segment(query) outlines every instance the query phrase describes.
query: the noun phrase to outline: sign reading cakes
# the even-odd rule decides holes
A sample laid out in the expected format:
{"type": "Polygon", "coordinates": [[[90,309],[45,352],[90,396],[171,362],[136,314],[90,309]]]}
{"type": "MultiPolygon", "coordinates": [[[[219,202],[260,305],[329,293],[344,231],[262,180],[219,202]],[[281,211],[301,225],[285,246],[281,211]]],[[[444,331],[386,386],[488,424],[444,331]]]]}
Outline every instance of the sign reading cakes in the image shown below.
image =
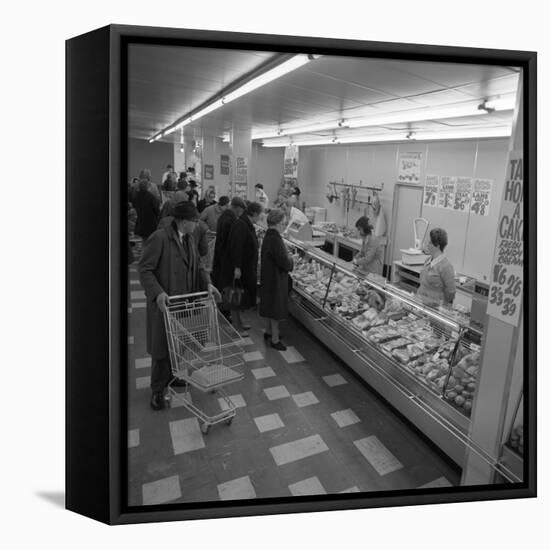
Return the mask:
{"type": "Polygon", "coordinates": [[[468,177],[457,177],[456,182],[455,197],[453,209],[460,212],[469,212],[472,190],[472,179],[468,177]]]}
{"type": "Polygon", "coordinates": [[[403,153],[399,155],[398,168],[398,183],[420,184],[420,174],[422,153],[403,153]]]}
{"type": "Polygon", "coordinates": [[[456,186],[457,178],[448,176],[441,176],[439,191],[438,196],[438,207],[446,209],[454,209],[456,186]]]}
{"type": "Polygon", "coordinates": [[[487,179],[474,179],[473,184],[472,197],[470,207],[470,212],[477,215],[486,216],[489,214],[489,210],[491,199],[491,193],[493,180],[487,179]]]}
{"type": "Polygon", "coordinates": [[[223,175],[229,175],[230,171],[230,159],[229,155],[220,155],[220,174],[223,175]]]}
{"type": "Polygon", "coordinates": [[[514,326],[518,325],[520,311],[523,294],[523,172],[523,152],[514,150],[509,157],[504,192],[497,228],[497,238],[494,255],[487,313],[490,315],[514,326]]]}
{"type": "Polygon", "coordinates": [[[437,207],[438,199],[439,187],[439,183],[440,179],[438,175],[426,175],[425,180],[424,195],[423,202],[424,206],[437,207]]]}

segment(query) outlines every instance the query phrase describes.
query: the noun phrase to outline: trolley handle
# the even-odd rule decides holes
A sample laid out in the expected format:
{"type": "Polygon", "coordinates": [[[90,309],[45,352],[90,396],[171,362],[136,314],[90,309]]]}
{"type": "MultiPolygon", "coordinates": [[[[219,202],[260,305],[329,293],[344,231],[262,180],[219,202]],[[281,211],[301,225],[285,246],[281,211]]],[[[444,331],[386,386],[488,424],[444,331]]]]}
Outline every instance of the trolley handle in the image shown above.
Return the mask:
{"type": "Polygon", "coordinates": [[[202,291],[200,292],[192,293],[188,294],[176,295],[172,296],[168,296],[168,303],[170,303],[178,301],[187,300],[192,298],[205,297],[211,294],[207,291],[202,291]]]}

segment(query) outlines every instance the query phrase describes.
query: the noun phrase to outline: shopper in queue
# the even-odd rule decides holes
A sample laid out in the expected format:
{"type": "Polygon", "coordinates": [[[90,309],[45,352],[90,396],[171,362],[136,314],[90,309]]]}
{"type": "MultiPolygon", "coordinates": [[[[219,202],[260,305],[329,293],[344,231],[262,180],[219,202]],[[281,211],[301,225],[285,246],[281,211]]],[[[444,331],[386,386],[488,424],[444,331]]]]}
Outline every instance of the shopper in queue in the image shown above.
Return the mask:
{"type": "Polygon", "coordinates": [[[197,208],[200,214],[208,207],[212,205],[216,204],[216,189],[212,186],[207,189],[202,199],[198,201],[197,208]]]}
{"type": "MultiPolygon", "coordinates": [[[[212,265],[212,280],[215,286],[221,291],[223,290],[222,282],[222,258],[225,254],[228,243],[230,231],[232,226],[236,221],[244,212],[246,208],[245,201],[241,198],[236,196],[231,199],[230,206],[219,217],[216,228],[216,235],[212,265]]],[[[221,304],[220,309],[225,316],[231,321],[230,311],[221,304]]]]}
{"type": "Polygon", "coordinates": [[[159,208],[157,199],[149,192],[149,181],[145,178],[140,179],[139,188],[133,199],[133,205],[137,213],[137,217],[134,231],[136,235],[140,236],[145,241],[156,230],[159,216],[159,208]]]}
{"type": "Polygon", "coordinates": [[[373,273],[378,275],[382,275],[383,267],[383,247],[378,238],[373,235],[373,228],[366,216],[362,216],[356,221],[355,226],[358,230],[362,241],[361,249],[352,261],[354,265],[363,272],[368,273],[373,273]]]}
{"type": "Polygon", "coordinates": [[[176,204],[173,211],[173,218],[170,223],[154,232],[146,243],[138,267],[141,284],[145,290],[147,301],[147,352],[152,356],[151,387],[152,392],[150,405],[155,411],[165,407],[164,393],[168,385],[180,386],[185,385],[183,381],[174,378],[171,369],[164,320],[164,314],[169,296],[185,294],[208,290],[218,299],[222,298],[211,283],[208,275],[201,266],[197,245],[193,236],[198,222],[198,212],[193,204],[188,201],[176,204]]]}
{"type": "Polygon", "coordinates": [[[200,219],[206,223],[210,231],[214,233],[217,231],[217,223],[219,219],[222,214],[229,206],[229,197],[224,195],[220,197],[218,202],[206,207],[200,214],[200,219]]]}
{"type": "Polygon", "coordinates": [[[222,257],[219,283],[222,289],[238,285],[244,290],[240,305],[230,307],[232,325],[243,336],[248,336],[249,326],[242,322],[241,311],[255,307],[257,300],[257,272],[259,245],[254,225],[258,220],[263,210],[261,205],[256,202],[249,202],[244,212],[231,226],[229,237],[222,257]]]}
{"type": "Polygon", "coordinates": [[[289,273],[293,268],[293,261],[288,252],[281,237],[285,227],[285,213],[279,209],[273,209],[267,216],[267,230],[262,243],[261,255],[260,284],[260,300],[259,313],[266,321],[266,328],[264,334],[264,339],[270,342],[271,347],[280,351],[286,351],[286,347],[280,339],[280,321],[287,319],[288,313],[289,273]]]}
{"type": "Polygon", "coordinates": [[[441,228],[434,228],[429,233],[429,237],[424,246],[424,253],[430,255],[430,259],[425,264],[420,274],[420,286],[417,292],[417,296],[426,304],[435,307],[441,305],[450,306],[454,300],[456,291],[455,276],[454,267],[443,253],[448,243],[448,239],[447,232],[441,228]]]}

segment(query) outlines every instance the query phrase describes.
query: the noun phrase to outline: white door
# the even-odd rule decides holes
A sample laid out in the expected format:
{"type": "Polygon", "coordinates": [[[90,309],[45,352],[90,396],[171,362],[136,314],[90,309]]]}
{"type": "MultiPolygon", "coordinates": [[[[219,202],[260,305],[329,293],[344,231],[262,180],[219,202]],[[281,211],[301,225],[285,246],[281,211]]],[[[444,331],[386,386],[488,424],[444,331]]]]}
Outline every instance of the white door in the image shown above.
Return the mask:
{"type": "Polygon", "coordinates": [[[396,184],[394,190],[392,225],[392,235],[391,239],[392,243],[392,262],[401,259],[401,249],[406,249],[414,246],[414,230],[413,223],[414,219],[421,216],[423,192],[423,188],[418,186],[396,184]]]}

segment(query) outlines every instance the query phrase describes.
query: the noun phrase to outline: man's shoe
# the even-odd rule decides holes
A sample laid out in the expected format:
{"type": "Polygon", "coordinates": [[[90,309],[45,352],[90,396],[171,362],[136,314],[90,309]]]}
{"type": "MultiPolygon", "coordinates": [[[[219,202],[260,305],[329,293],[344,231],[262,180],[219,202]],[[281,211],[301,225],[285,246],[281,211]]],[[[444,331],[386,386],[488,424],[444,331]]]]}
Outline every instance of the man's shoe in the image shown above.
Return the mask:
{"type": "Polygon", "coordinates": [[[150,405],[152,409],[157,411],[163,409],[165,406],[165,402],[164,397],[162,392],[153,392],[150,403],[150,405]]]}
{"type": "Polygon", "coordinates": [[[263,336],[264,340],[269,341],[272,337],[272,335],[270,333],[264,332],[263,336]]]}
{"type": "Polygon", "coordinates": [[[287,349],[287,347],[281,342],[283,341],[281,341],[274,343],[275,342],[271,342],[271,347],[279,351],[286,351],[287,349]]]}

